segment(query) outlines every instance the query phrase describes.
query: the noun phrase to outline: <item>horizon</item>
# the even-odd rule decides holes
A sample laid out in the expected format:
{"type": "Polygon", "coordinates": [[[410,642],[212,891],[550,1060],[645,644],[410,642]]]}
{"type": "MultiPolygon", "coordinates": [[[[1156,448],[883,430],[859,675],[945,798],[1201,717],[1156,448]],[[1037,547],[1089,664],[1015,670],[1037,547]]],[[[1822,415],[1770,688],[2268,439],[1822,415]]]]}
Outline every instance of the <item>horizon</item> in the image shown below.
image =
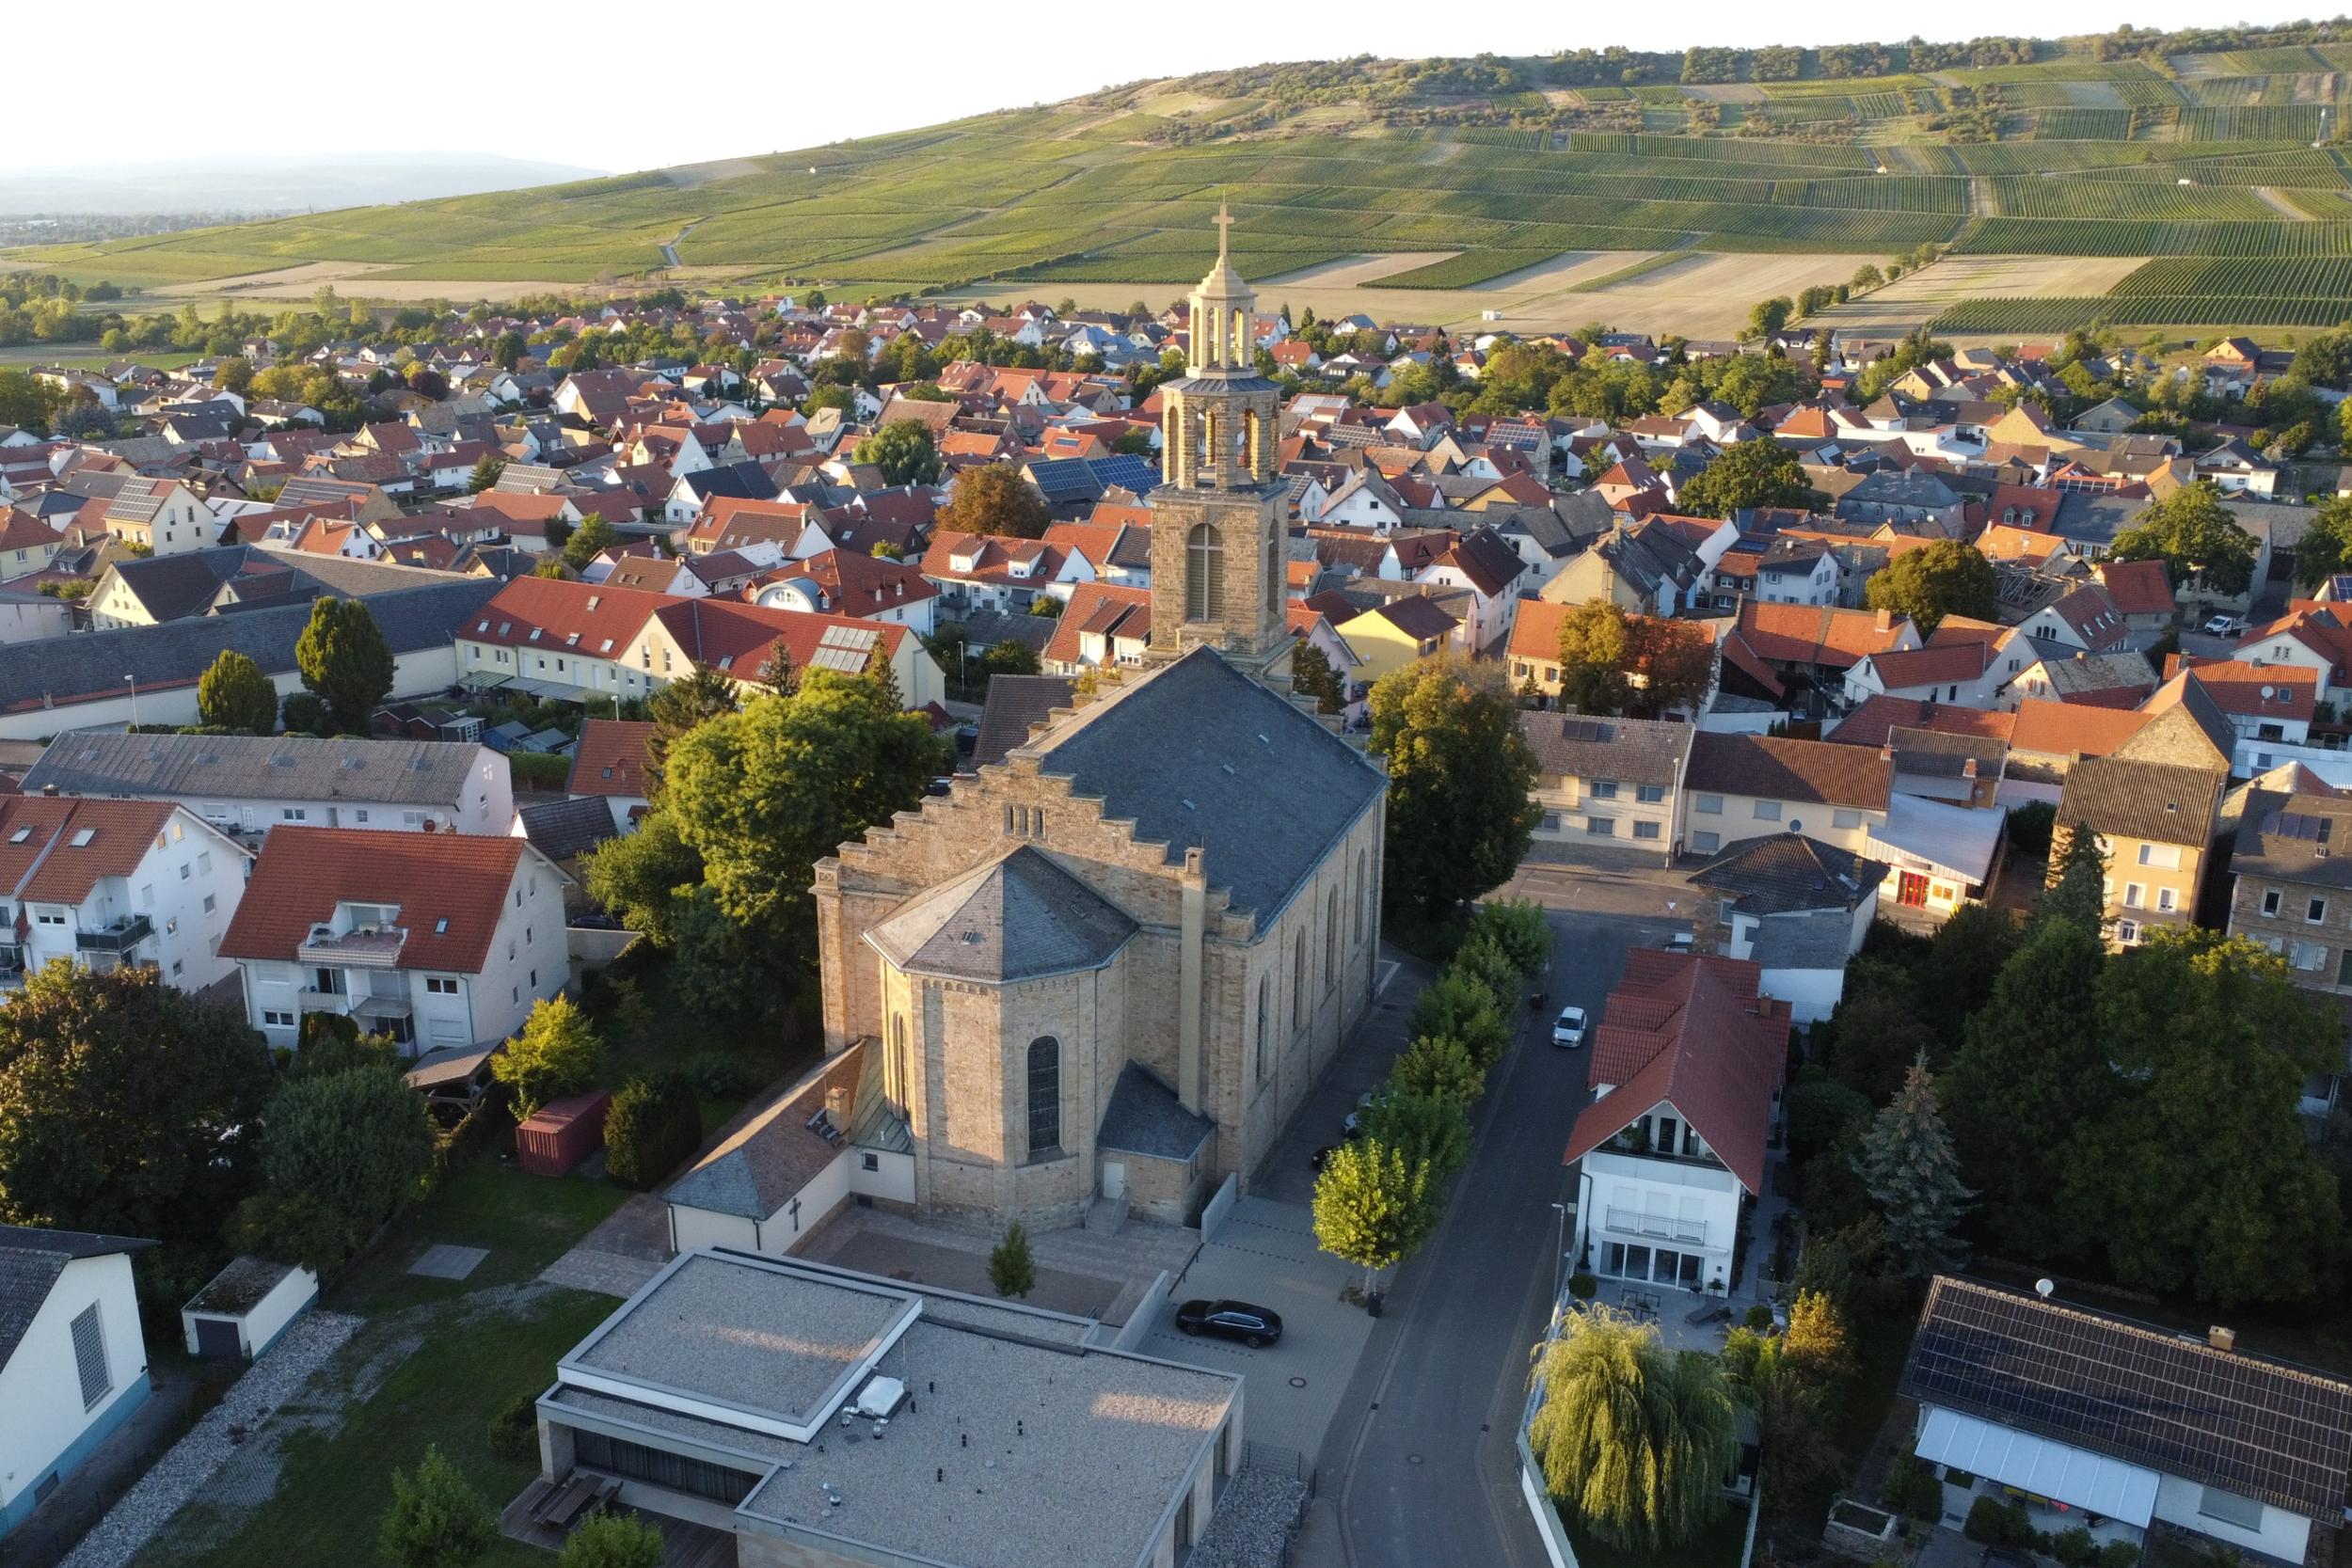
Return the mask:
{"type": "MultiPolygon", "coordinates": [[[[1524,19],[1486,13],[1448,18],[1441,40],[1407,40],[1428,31],[1425,9],[1396,0],[1364,0],[1339,37],[1318,15],[1211,0],[1188,8],[1193,24],[1147,34],[1149,53],[1130,51],[1119,36],[1100,47],[1047,46],[1019,70],[930,72],[917,96],[901,91],[901,62],[888,60],[872,77],[808,71],[757,113],[766,131],[683,120],[649,127],[628,113],[555,119],[559,141],[469,118],[401,127],[413,137],[405,148],[384,145],[389,111],[308,127],[304,151],[255,153],[246,121],[229,116],[189,117],[174,128],[171,157],[152,159],[152,121],[133,111],[74,126],[72,162],[46,160],[18,172],[24,177],[212,161],[254,166],[330,158],[499,157],[573,165],[619,174],[804,149],[1077,97],[1128,82],[1363,54],[1404,58],[1492,53],[1523,57],[1577,48],[1677,51],[1699,43],[1727,47],[1886,41],[1911,37],[2028,36],[2045,39],[2106,31],[2122,24],[2161,30],[2295,21],[2288,6],[2255,8],[2223,22],[2186,0],[2060,8],[2001,0],[1978,8],[1964,29],[1828,15],[1801,39],[1785,16],[1713,0],[1666,12],[1585,19],[1532,41],[1524,19]]],[[[349,66],[380,46],[367,13],[267,3],[232,32],[209,17],[140,0],[123,20],[135,43],[109,70],[109,83],[128,107],[145,91],[166,102],[196,81],[300,83],[306,66],[349,66]]],[[[409,12],[418,37],[445,37],[499,62],[537,47],[539,60],[561,66],[568,42],[544,46],[508,13],[484,14],[448,0],[418,0],[409,12]]],[[[807,56],[806,29],[771,13],[744,21],[725,46],[731,58],[807,56]]],[[[571,39],[610,40],[644,24],[643,8],[587,0],[571,39]]],[[[30,24],[28,57],[54,57],[74,40],[76,24],[52,11],[30,24]]],[[[964,9],[919,0],[912,14],[915,38],[938,37],[970,16],[964,9]]],[[[625,101],[626,87],[600,101],[625,101]]]]}

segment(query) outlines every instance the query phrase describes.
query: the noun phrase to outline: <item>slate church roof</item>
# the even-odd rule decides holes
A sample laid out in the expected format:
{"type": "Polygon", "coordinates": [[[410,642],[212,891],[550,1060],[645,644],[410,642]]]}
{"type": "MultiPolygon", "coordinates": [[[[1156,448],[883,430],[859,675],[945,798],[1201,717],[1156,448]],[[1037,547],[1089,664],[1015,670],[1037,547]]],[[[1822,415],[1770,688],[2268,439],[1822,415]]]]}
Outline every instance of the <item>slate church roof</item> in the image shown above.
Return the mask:
{"type": "Polygon", "coordinates": [[[1109,961],[1138,928],[1136,922],[1036,847],[1025,844],[1008,855],[915,895],[869,931],[866,939],[898,970],[939,977],[1000,984],[1095,968],[1109,961]]]}

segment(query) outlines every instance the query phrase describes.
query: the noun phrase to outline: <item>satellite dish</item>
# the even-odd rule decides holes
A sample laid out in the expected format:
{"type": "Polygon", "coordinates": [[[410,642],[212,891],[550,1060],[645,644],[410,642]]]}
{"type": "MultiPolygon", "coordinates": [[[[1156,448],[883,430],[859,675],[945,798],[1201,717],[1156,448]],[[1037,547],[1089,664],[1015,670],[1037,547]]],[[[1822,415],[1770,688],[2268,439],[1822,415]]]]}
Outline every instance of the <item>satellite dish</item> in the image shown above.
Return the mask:
{"type": "Polygon", "coordinates": [[[2271,685],[2265,685],[2260,688],[2260,696],[2265,701],[2272,700],[2277,689],[2271,685]]]}
{"type": "Polygon", "coordinates": [[[2042,1298],[2048,1299],[2055,1293],[2055,1282],[2046,1276],[2035,1281],[2035,1290],[2042,1298]]]}

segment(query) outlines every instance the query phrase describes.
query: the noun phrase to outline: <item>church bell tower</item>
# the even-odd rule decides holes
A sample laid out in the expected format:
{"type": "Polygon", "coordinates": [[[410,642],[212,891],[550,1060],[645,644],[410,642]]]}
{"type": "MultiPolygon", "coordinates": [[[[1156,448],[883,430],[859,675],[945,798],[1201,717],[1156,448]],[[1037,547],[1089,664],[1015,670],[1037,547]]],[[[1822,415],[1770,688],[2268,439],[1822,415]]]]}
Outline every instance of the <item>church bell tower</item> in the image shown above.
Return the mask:
{"type": "Polygon", "coordinates": [[[1230,264],[1228,243],[1232,220],[1220,203],[1217,263],[1191,294],[1187,375],[1162,388],[1163,478],[1152,494],[1152,655],[1172,659],[1194,645],[1208,643],[1239,660],[1261,665],[1287,649],[1284,485],[1275,479],[1279,388],[1257,371],[1253,293],[1230,264]]]}

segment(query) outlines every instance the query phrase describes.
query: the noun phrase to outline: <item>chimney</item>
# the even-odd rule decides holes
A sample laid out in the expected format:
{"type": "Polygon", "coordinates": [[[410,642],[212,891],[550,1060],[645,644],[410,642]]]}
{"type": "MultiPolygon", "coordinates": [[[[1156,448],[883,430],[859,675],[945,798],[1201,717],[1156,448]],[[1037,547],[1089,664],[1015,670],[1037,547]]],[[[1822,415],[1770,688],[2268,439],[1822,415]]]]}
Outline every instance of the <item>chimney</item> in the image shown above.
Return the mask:
{"type": "Polygon", "coordinates": [[[2210,1347],[2222,1352],[2234,1352],[2235,1331],[2228,1326],[2214,1325],[2208,1328],[2207,1340],[2210,1347]]]}
{"type": "Polygon", "coordinates": [[[1889,738],[1883,742],[1879,752],[1882,760],[1891,763],[1894,756],[1894,749],[1892,744],[1890,732],[1889,738]]]}
{"type": "Polygon", "coordinates": [[[54,783],[46,783],[42,788],[42,795],[46,798],[56,798],[59,793],[57,785],[54,783]]]}
{"type": "Polygon", "coordinates": [[[1881,630],[1892,630],[1894,623],[1894,615],[1893,610],[1883,609],[1876,613],[1876,627],[1881,630]]]}
{"type": "Polygon", "coordinates": [[[1962,776],[1966,779],[1973,780],[1979,776],[1979,766],[1978,759],[1972,756],[1963,759],[1962,776]]]}
{"type": "Polygon", "coordinates": [[[846,1133],[849,1126],[850,1093],[846,1084],[827,1087],[825,1095],[825,1113],[828,1120],[833,1126],[846,1133]]]}

